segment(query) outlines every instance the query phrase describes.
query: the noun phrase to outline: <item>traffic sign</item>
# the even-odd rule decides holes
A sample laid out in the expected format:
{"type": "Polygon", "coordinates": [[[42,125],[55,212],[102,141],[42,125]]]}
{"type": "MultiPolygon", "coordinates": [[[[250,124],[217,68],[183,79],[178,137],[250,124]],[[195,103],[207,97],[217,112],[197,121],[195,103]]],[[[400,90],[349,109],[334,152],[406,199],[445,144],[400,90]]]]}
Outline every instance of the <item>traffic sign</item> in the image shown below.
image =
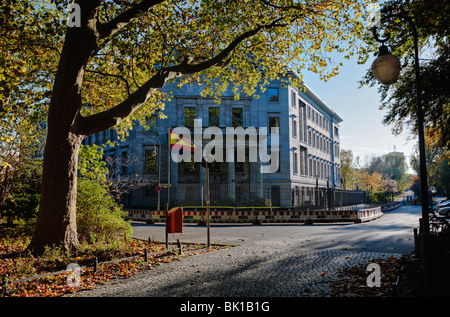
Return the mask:
{"type": "Polygon", "coordinates": [[[156,186],[155,189],[158,193],[159,192],[161,191],[161,186],[156,186]]]}

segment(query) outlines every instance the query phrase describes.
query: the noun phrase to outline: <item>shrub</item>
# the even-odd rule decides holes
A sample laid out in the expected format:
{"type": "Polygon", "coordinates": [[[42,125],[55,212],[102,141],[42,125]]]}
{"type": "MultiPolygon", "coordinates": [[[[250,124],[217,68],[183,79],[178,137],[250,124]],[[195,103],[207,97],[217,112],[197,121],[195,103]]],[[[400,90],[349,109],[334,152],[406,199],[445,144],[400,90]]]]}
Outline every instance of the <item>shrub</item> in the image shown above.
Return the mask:
{"type": "Polygon", "coordinates": [[[79,238],[81,242],[114,244],[123,238],[128,239],[132,237],[132,230],[131,225],[123,219],[126,214],[121,207],[114,199],[105,187],[95,181],[82,179],[78,183],[77,214],[77,226],[79,238]]]}
{"type": "Polygon", "coordinates": [[[109,171],[105,163],[102,159],[103,149],[98,146],[81,146],[79,169],[80,175],[78,179],[77,198],[77,228],[80,242],[97,244],[98,246],[107,247],[113,245],[117,245],[123,238],[128,239],[132,237],[132,228],[129,222],[125,221],[124,218],[127,214],[117,202],[109,191],[106,183],[107,175],[109,171]]]}

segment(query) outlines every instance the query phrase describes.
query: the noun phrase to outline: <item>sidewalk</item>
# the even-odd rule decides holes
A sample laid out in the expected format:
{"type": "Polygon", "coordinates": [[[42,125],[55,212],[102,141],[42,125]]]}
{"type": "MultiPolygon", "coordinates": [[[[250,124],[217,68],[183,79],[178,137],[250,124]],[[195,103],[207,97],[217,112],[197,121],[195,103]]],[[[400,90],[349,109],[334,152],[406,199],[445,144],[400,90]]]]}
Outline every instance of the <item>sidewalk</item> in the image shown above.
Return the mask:
{"type": "MultiPolygon", "coordinates": [[[[402,256],[398,254],[391,254],[371,252],[362,252],[331,250],[321,251],[305,251],[295,250],[285,246],[276,248],[252,246],[239,246],[182,258],[180,261],[173,261],[127,279],[101,286],[94,290],[80,293],[77,296],[98,297],[240,297],[321,297],[334,296],[329,284],[341,278],[340,272],[346,268],[361,265],[367,265],[376,260],[402,256]]],[[[367,287],[363,279],[360,287],[367,287]]]]}

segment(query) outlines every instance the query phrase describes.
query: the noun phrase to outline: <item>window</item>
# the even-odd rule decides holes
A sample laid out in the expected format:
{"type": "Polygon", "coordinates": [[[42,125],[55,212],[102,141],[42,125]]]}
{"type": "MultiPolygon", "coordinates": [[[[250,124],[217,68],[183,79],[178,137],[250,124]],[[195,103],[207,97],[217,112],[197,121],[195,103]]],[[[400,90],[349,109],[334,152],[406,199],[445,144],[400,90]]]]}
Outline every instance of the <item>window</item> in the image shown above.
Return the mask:
{"type": "Polygon", "coordinates": [[[191,157],[189,162],[183,162],[184,164],[184,169],[185,173],[195,173],[196,171],[196,165],[197,165],[194,161],[194,155],[192,152],[191,157]]]}
{"type": "Polygon", "coordinates": [[[241,108],[233,108],[232,111],[232,125],[234,128],[239,127],[243,127],[243,109],[241,108]]]}
{"type": "Polygon", "coordinates": [[[220,111],[219,107],[210,107],[209,110],[209,126],[212,127],[218,127],[219,125],[219,115],[220,111]]]}
{"type": "Polygon", "coordinates": [[[271,102],[278,102],[279,100],[279,89],[277,88],[268,88],[268,101],[271,102]]]}
{"type": "Polygon", "coordinates": [[[312,143],[312,132],[310,131],[308,131],[308,145],[311,145],[312,143]]]}
{"type": "Polygon", "coordinates": [[[313,170],[313,166],[312,159],[311,157],[309,160],[309,176],[312,177],[313,170]]]}
{"type": "Polygon", "coordinates": [[[244,162],[238,162],[237,157],[237,153],[235,150],[234,155],[234,160],[235,168],[235,172],[240,173],[244,172],[244,162]]]}
{"type": "Polygon", "coordinates": [[[293,137],[296,138],[297,138],[297,120],[294,119],[293,122],[293,137]]]}
{"type": "Polygon", "coordinates": [[[279,118],[277,117],[269,117],[269,133],[279,134],[279,118]]]}
{"type": "Polygon", "coordinates": [[[298,173],[298,154],[295,152],[294,152],[293,173],[296,174],[298,173]]]}
{"type": "Polygon", "coordinates": [[[339,133],[338,128],[338,127],[334,127],[334,133],[336,136],[340,136],[339,135],[338,131],[339,133]]]}
{"type": "Polygon", "coordinates": [[[291,101],[292,107],[296,107],[296,94],[293,90],[291,93],[291,101]]]}
{"type": "Polygon", "coordinates": [[[304,142],[306,142],[307,132],[306,134],[307,129],[306,114],[306,110],[305,106],[306,106],[300,99],[298,100],[299,104],[299,139],[304,142]]]}
{"type": "Polygon", "coordinates": [[[157,116],[155,115],[153,115],[146,118],[146,123],[148,127],[148,129],[147,131],[154,133],[157,131],[157,116]]]}
{"type": "Polygon", "coordinates": [[[115,167],[116,169],[115,162],[115,156],[114,154],[110,154],[107,159],[106,161],[108,170],[109,170],[109,175],[112,176],[115,174],[115,167]]]}
{"type": "Polygon", "coordinates": [[[185,107],[184,110],[184,118],[185,116],[184,123],[185,127],[192,128],[194,127],[194,120],[196,116],[196,111],[195,107],[185,107]]]}
{"type": "Polygon", "coordinates": [[[152,150],[146,150],[145,153],[145,162],[144,171],[147,172],[156,172],[157,170],[157,154],[152,150]]]}
{"type": "Polygon", "coordinates": [[[128,152],[125,151],[121,152],[121,173],[125,174],[126,172],[127,174],[127,153],[128,152]]]}
{"type": "Polygon", "coordinates": [[[307,149],[304,147],[300,147],[300,174],[303,175],[307,175],[307,149]]]}

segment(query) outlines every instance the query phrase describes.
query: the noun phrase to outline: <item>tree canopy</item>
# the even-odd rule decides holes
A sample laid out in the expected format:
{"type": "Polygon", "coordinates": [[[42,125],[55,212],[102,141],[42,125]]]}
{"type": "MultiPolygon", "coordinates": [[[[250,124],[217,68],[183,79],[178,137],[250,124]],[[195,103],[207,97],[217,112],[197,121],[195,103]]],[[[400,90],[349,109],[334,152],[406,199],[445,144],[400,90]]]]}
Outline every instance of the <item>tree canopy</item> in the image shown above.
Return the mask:
{"type": "MultiPolygon", "coordinates": [[[[422,90],[422,101],[425,119],[425,133],[429,140],[434,140],[436,145],[448,151],[450,144],[450,96],[448,88],[450,69],[450,45],[448,36],[450,31],[450,4],[444,1],[434,0],[400,0],[384,2],[381,11],[381,15],[386,17],[391,13],[401,13],[411,18],[417,29],[420,49],[420,67],[422,90]]],[[[393,54],[402,59],[402,70],[398,81],[390,86],[379,85],[379,90],[381,94],[381,109],[387,110],[383,123],[387,125],[392,125],[393,134],[400,134],[406,127],[412,136],[416,136],[417,130],[416,124],[417,94],[416,79],[414,67],[414,54],[412,29],[408,22],[399,18],[383,19],[383,26],[390,35],[390,39],[386,43],[393,54]]],[[[376,81],[369,70],[362,82],[364,84],[376,85],[376,81]]],[[[378,47],[379,43],[375,43],[374,47],[378,47]]]]}
{"type": "Polygon", "coordinates": [[[162,109],[171,93],[162,93],[160,88],[168,82],[176,80],[179,85],[198,83],[204,87],[203,94],[220,95],[230,85],[235,88],[236,98],[240,93],[251,94],[259,87],[263,90],[268,81],[281,76],[292,70],[301,75],[303,68],[315,72],[325,80],[337,74],[339,66],[331,61],[331,53],[340,53],[348,56],[364,52],[364,45],[359,41],[366,31],[366,6],[371,0],[313,0],[305,1],[283,0],[204,0],[200,1],[184,0],[79,0],[73,1],[27,0],[18,5],[13,0],[5,0],[0,7],[0,28],[1,62],[6,66],[0,77],[1,117],[4,123],[19,117],[22,123],[32,125],[28,119],[35,113],[36,122],[44,122],[46,130],[40,205],[35,233],[30,248],[38,251],[50,244],[62,245],[65,249],[76,248],[78,244],[75,212],[78,160],[81,141],[87,136],[113,127],[124,134],[136,119],[145,124],[143,118],[157,109],[162,109]]]}

